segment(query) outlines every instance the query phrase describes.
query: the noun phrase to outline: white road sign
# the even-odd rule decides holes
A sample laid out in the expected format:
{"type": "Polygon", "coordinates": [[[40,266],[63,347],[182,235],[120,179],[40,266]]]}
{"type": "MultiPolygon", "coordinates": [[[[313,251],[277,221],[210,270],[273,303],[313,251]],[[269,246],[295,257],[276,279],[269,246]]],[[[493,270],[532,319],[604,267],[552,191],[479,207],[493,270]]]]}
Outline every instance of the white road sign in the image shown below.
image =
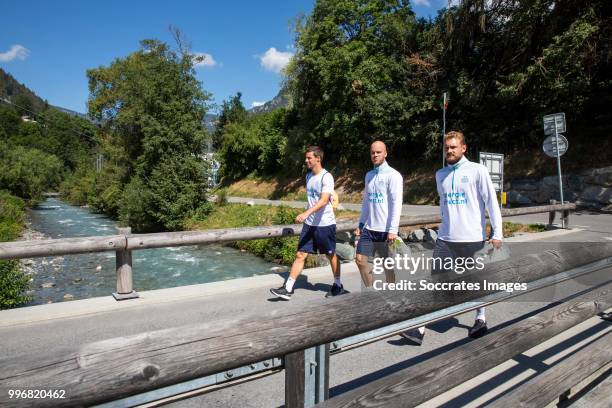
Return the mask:
{"type": "Polygon", "coordinates": [[[547,115],[543,117],[544,129],[544,135],[554,135],[556,129],[556,133],[565,133],[566,129],[565,114],[563,113],[557,113],[553,114],[547,115]]]}
{"type": "MultiPolygon", "coordinates": [[[[548,137],[544,140],[542,148],[543,148],[544,153],[550,157],[557,157],[557,142],[554,135],[548,137]]],[[[563,135],[559,134],[558,136],[559,156],[561,156],[567,151],[568,147],[568,141],[563,135]]]]}

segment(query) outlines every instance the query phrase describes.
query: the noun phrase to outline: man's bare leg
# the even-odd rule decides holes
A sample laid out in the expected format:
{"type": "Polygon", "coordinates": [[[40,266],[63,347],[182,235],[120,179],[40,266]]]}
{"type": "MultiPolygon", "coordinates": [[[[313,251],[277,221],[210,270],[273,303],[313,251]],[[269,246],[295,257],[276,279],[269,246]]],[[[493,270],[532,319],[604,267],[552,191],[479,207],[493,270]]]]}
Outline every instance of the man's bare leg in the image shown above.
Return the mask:
{"type": "Polygon", "coordinates": [[[368,261],[368,257],[362,254],[356,254],[355,260],[361,275],[362,280],[365,287],[371,287],[373,284],[373,277],[371,272],[371,268],[367,261],[368,261]]]}
{"type": "Polygon", "coordinates": [[[327,257],[330,263],[333,275],[335,279],[339,279],[341,276],[341,270],[340,261],[336,253],[332,254],[327,254],[327,257]]]}

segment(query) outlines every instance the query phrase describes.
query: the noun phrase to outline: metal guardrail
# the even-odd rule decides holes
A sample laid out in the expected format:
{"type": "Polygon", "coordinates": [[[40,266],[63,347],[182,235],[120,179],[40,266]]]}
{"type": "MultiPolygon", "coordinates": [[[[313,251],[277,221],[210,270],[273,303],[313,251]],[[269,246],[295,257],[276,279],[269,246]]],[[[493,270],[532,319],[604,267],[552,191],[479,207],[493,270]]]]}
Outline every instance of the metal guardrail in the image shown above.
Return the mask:
{"type": "MultiPolygon", "coordinates": [[[[129,227],[119,229],[120,235],[86,237],[0,243],[0,259],[14,259],[97,252],[116,251],[117,290],[113,295],[118,301],[138,297],[132,286],[132,251],[141,249],[208,244],[248,240],[295,236],[301,233],[302,224],[292,224],[290,225],[266,226],[246,228],[233,228],[202,231],[187,231],[144,234],[132,234],[129,227]]],[[[557,211],[562,212],[562,226],[568,226],[569,211],[576,209],[576,204],[568,203],[510,209],[502,209],[502,216],[509,217],[528,214],[549,213],[549,225],[552,226],[557,211]]],[[[439,223],[441,219],[439,214],[416,216],[404,216],[400,218],[400,226],[404,227],[439,223]]],[[[357,221],[342,221],[337,224],[337,232],[352,231],[358,227],[357,221]]]]}
{"type": "MultiPolygon", "coordinates": [[[[335,341],[329,344],[329,354],[333,355],[372,343],[395,335],[401,332],[432,324],[475,309],[511,299],[544,288],[589,274],[612,266],[612,256],[589,264],[540,279],[529,283],[527,289],[519,292],[498,292],[474,301],[466,302],[439,310],[401,322],[335,341]]],[[[168,402],[175,399],[181,399],[187,396],[193,396],[232,386],[239,382],[251,381],[278,372],[284,368],[284,363],[281,356],[256,363],[182,383],[174,385],[96,406],[100,408],[118,408],[155,403],[168,402]]],[[[318,369],[313,371],[313,375],[306,376],[305,393],[310,396],[308,407],[322,401],[324,392],[318,387],[322,382],[321,378],[325,363],[324,354],[320,352],[320,348],[326,346],[316,346],[306,350],[310,365],[318,369]]]]}

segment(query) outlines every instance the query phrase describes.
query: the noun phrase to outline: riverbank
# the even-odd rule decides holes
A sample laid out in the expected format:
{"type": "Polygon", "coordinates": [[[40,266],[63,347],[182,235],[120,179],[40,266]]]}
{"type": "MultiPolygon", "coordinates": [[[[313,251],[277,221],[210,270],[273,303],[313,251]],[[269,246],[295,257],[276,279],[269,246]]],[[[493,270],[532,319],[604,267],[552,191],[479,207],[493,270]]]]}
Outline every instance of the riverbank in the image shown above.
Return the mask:
{"type": "MultiPolygon", "coordinates": [[[[0,260],[0,309],[6,309],[16,307],[26,303],[31,300],[31,296],[27,293],[31,286],[31,279],[29,274],[23,272],[19,262],[12,260],[0,260]]],[[[21,199],[11,195],[4,191],[0,191],[0,241],[4,242],[17,240],[23,232],[25,227],[25,202],[21,199]]]]}
{"type": "MultiPolygon", "coordinates": [[[[286,268],[257,257],[246,251],[219,245],[162,248],[133,251],[133,276],[134,288],[138,291],[143,291],[220,281],[284,271],[286,268]]],[[[38,257],[24,260],[25,267],[29,270],[33,298],[27,306],[110,295],[116,289],[116,268],[114,251],[50,257],[38,257]]],[[[49,239],[112,235],[117,233],[117,223],[103,215],[90,212],[87,208],[69,205],[52,196],[34,208],[27,210],[28,228],[24,232],[24,238],[35,239],[49,239]]]]}

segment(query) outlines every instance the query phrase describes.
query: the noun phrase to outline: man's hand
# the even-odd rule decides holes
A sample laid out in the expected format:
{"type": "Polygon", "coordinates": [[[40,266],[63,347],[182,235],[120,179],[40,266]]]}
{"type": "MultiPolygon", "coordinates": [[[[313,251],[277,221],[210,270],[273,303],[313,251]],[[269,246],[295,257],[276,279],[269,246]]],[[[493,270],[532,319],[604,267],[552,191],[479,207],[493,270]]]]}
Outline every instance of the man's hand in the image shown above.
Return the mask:
{"type": "Polygon", "coordinates": [[[398,235],[395,233],[388,233],[388,242],[394,242],[397,238],[398,235]]]}
{"type": "Polygon", "coordinates": [[[495,249],[500,249],[502,246],[502,241],[500,240],[495,239],[491,239],[490,243],[492,244],[495,249]]]}
{"type": "Polygon", "coordinates": [[[308,211],[306,211],[298,215],[295,219],[296,223],[302,223],[308,218],[310,214],[309,215],[308,211]]]}
{"type": "Polygon", "coordinates": [[[361,234],[361,230],[360,228],[356,228],[354,231],[354,233],[356,236],[360,236],[361,234]]]}

